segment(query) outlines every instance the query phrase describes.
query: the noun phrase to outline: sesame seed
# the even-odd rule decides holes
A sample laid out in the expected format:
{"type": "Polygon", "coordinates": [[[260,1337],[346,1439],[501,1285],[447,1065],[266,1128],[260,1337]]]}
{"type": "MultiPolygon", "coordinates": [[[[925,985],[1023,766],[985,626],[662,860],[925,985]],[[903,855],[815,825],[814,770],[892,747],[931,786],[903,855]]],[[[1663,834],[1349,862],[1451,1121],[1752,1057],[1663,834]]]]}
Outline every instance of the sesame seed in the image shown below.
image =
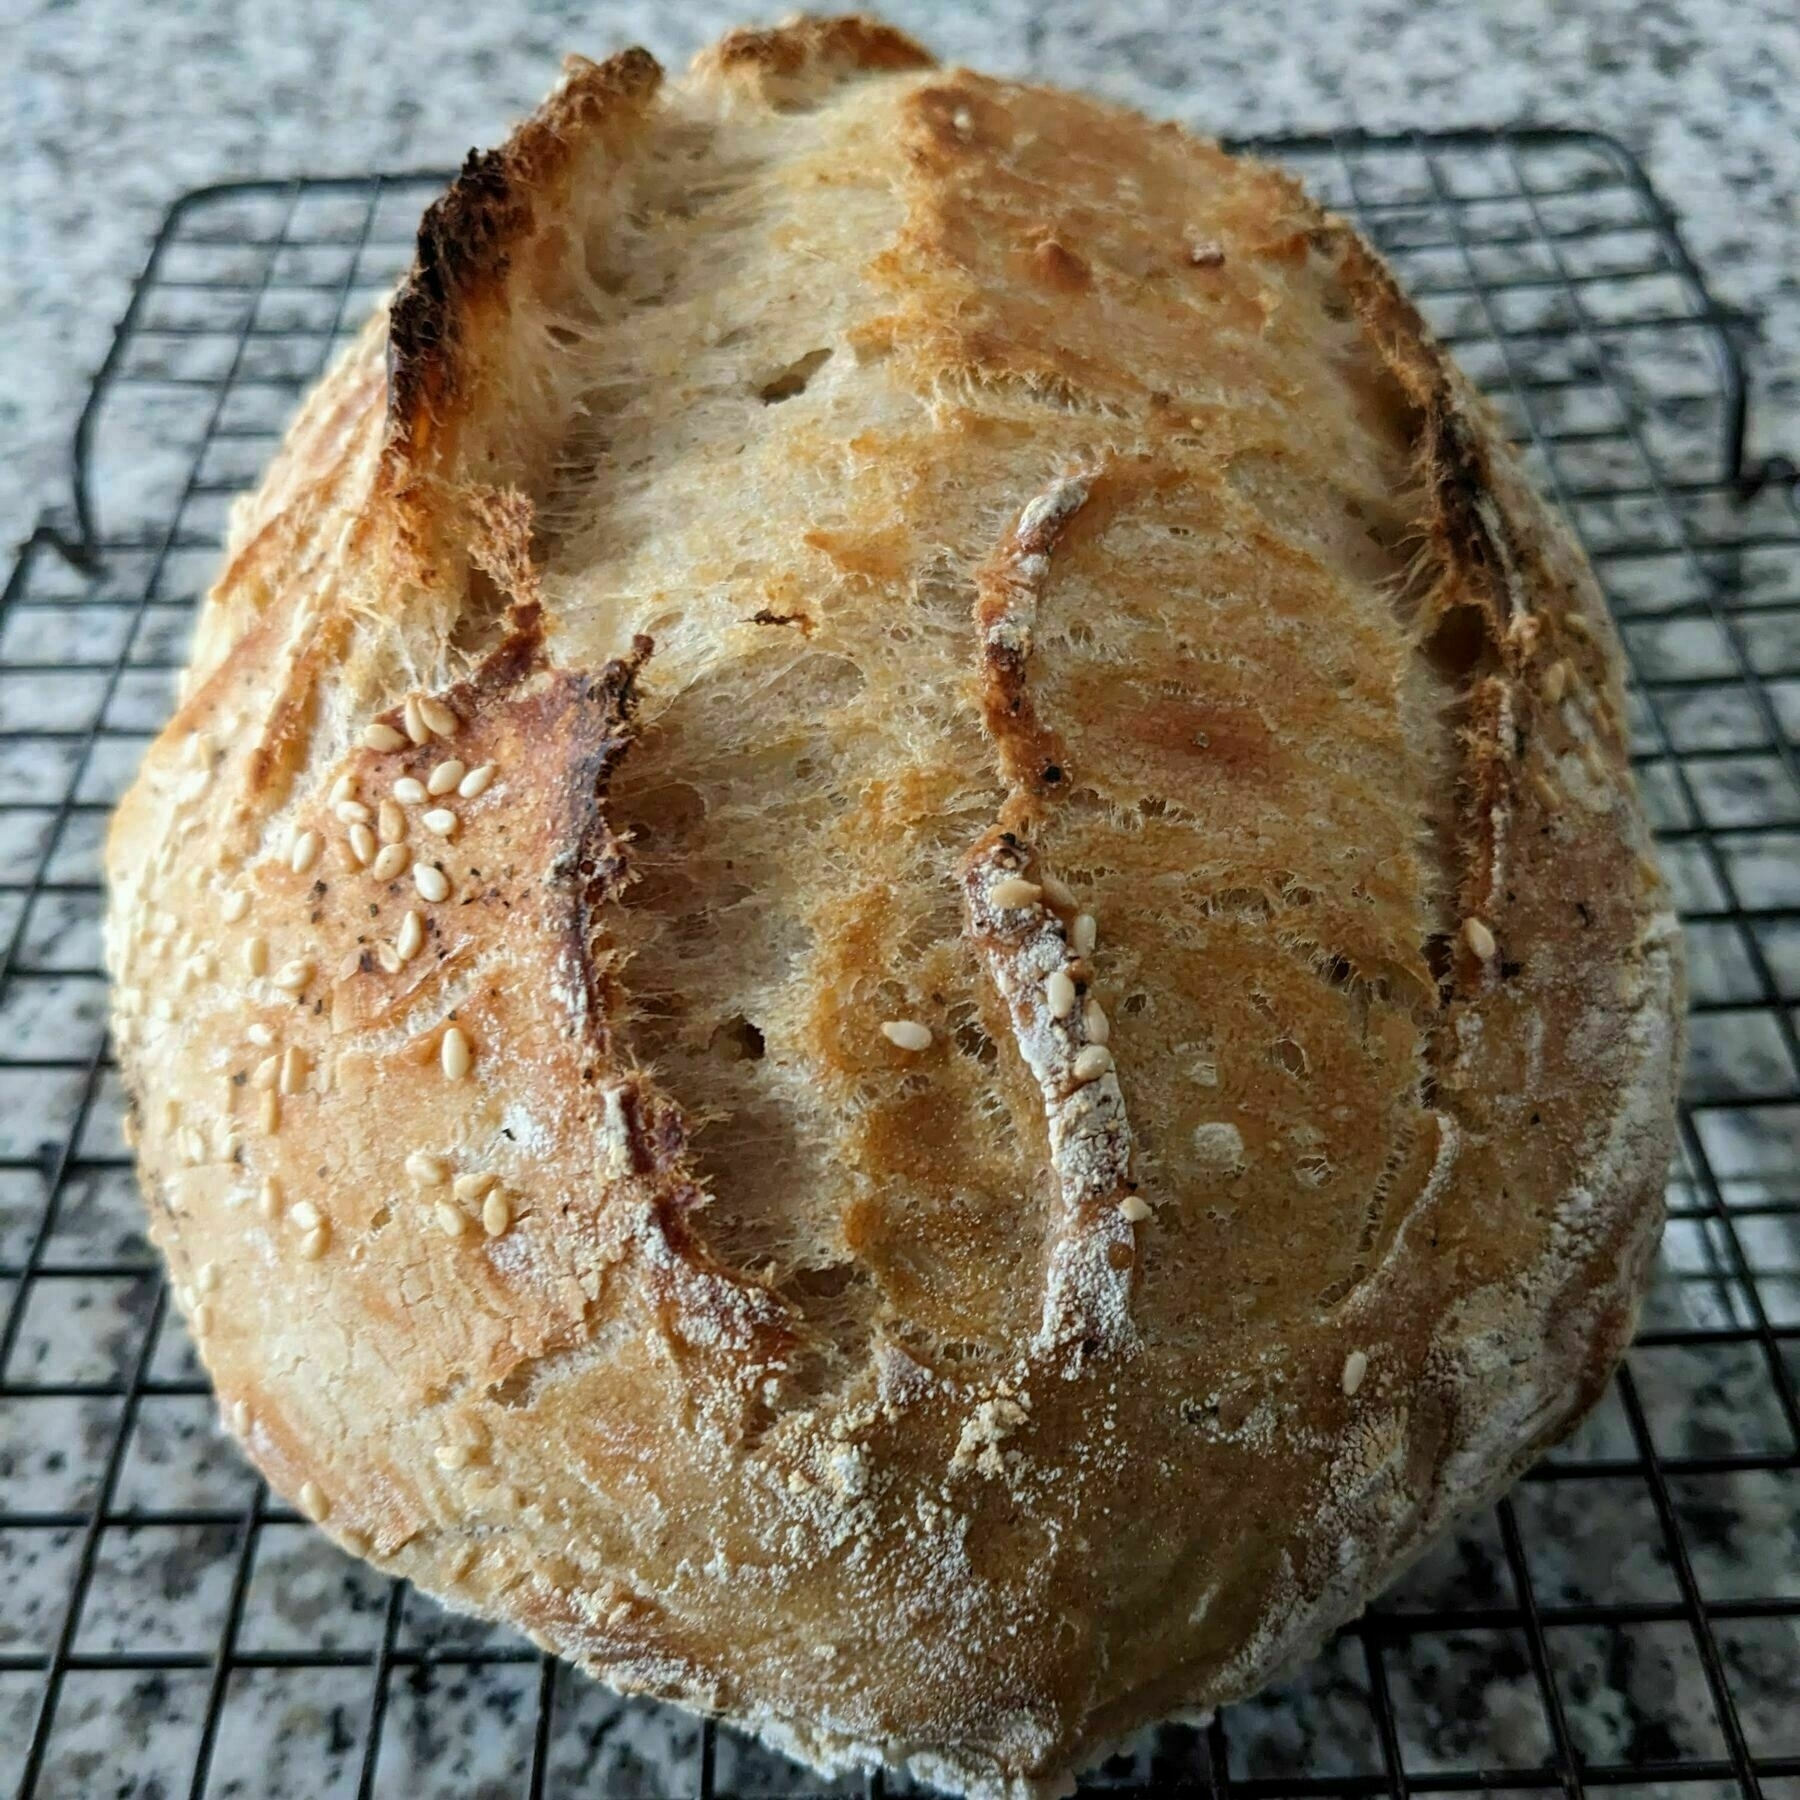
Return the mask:
{"type": "Polygon", "coordinates": [[[1059,1020],[1068,1018],[1075,1008],[1077,996],[1073,978],[1065,971],[1059,968],[1051,973],[1045,983],[1046,1000],[1052,1016],[1059,1020]]]}
{"type": "Polygon", "coordinates": [[[1110,1037],[1110,1022],[1098,1000],[1090,999],[1084,1009],[1083,1022],[1085,1034],[1091,1043],[1097,1045],[1107,1045],[1110,1037]]]}
{"type": "Polygon", "coordinates": [[[202,1301],[193,1307],[190,1316],[190,1324],[194,1338],[203,1339],[210,1334],[214,1321],[213,1310],[209,1303],[202,1301]]]}
{"type": "Polygon", "coordinates": [[[379,880],[391,880],[405,872],[410,859],[410,853],[404,844],[388,843],[381,848],[373,861],[372,874],[379,880]]]}
{"type": "Polygon", "coordinates": [[[1135,1195],[1130,1195],[1120,1202],[1118,1209],[1127,1222],[1134,1224],[1141,1223],[1151,1217],[1151,1209],[1142,1199],[1135,1195]]]}
{"type": "Polygon", "coordinates": [[[237,889],[229,892],[224,897],[221,908],[221,916],[225,924],[235,924],[242,921],[248,914],[251,904],[251,897],[247,890],[237,889]]]}
{"type": "Polygon", "coordinates": [[[375,955],[382,970],[389,975],[398,974],[404,965],[404,961],[396,947],[385,940],[376,945],[375,955]]]}
{"type": "Polygon", "coordinates": [[[258,1092],[269,1091],[275,1087],[279,1076],[280,1058],[276,1055],[272,1054],[259,1061],[251,1076],[251,1086],[258,1092]]]}
{"type": "Polygon", "coordinates": [[[295,874],[304,874],[316,863],[321,847],[321,839],[316,831],[307,829],[300,832],[293,841],[289,857],[290,867],[295,874]]]}
{"type": "Polygon", "coordinates": [[[489,1237],[499,1237],[505,1234],[512,1224],[513,1213],[510,1201],[504,1190],[497,1187],[486,1198],[482,1211],[482,1219],[484,1230],[489,1237]]]}
{"type": "Polygon", "coordinates": [[[1571,611],[1563,615],[1562,622],[1564,629],[1579,639],[1592,641],[1593,629],[1586,617],[1579,612],[1571,611]]]}
{"type": "Polygon", "coordinates": [[[988,898],[993,905],[1004,909],[1021,908],[1033,905],[1042,897],[1043,890],[1038,884],[1016,877],[1006,877],[992,884],[988,891],[988,898]]]}
{"type": "Polygon", "coordinates": [[[490,761],[471,770],[460,781],[457,791],[460,796],[466,799],[476,798],[487,790],[496,772],[496,765],[490,761]]]}
{"type": "Polygon", "coordinates": [[[323,1220],[323,1216],[315,1204],[304,1199],[295,1203],[289,1210],[288,1219],[300,1231],[308,1231],[318,1228],[323,1220]]]}
{"type": "Polygon", "coordinates": [[[466,1215],[449,1202],[439,1201],[434,1208],[434,1215],[441,1230],[448,1236],[456,1238],[465,1234],[469,1226],[469,1221],[466,1215]]]}
{"type": "Polygon", "coordinates": [[[420,895],[429,902],[441,902],[447,898],[449,891],[449,883],[441,868],[433,864],[419,863],[414,865],[413,872],[415,884],[420,895]]]}
{"type": "Polygon", "coordinates": [[[456,1472],[466,1467],[471,1459],[467,1446],[451,1443],[447,1443],[437,1447],[434,1453],[435,1459],[441,1468],[448,1472],[456,1472]]]}
{"type": "Polygon", "coordinates": [[[419,700],[419,711],[424,723],[431,732],[441,737],[451,736],[459,729],[461,721],[456,713],[446,704],[433,698],[426,697],[419,700]]]}
{"type": "Polygon", "coordinates": [[[414,777],[406,776],[396,780],[393,791],[395,799],[406,805],[414,805],[422,803],[427,797],[427,792],[423,784],[414,777]]]}
{"type": "Polygon", "coordinates": [[[413,744],[422,745],[428,741],[430,734],[427,728],[416,696],[409,696],[404,703],[402,711],[402,723],[406,734],[413,744]]]}
{"type": "Polygon", "coordinates": [[[243,949],[243,960],[247,973],[253,977],[259,977],[266,973],[268,965],[268,946],[266,940],[259,935],[248,940],[243,949]]]}
{"type": "Polygon", "coordinates": [[[419,1187],[442,1187],[449,1179],[448,1165],[442,1159],[424,1151],[414,1151],[407,1156],[404,1166],[409,1178],[419,1187]]]}
{"type": "Polygon", "coordinates": [[[261,1096],[259,1119],[261,1129],[267,1134],[273,1135],[279,1128],[280,1120],[280,1108],[279,1097],[272,1088],[261,1096]]]}
{"type": "Polygon", "coordinates": [[[231,1422],[233,1430],[241,1437],[247,1435],[253,1423],[253,1415],[247,1402],[241,1399],[233,1403],[231,1410],[231,1422]]]}
{"type": "Polygon", "coordinates": [[[302,1090],[308,1070],[308,1059],[305,1050],[297,1045],[290,1045],[283,1054],[280,1071],[279,1090],[283,1095],[291,1096],[302,1090]]]}
{"type": "Polygon", "coordinates": [[[402,748],[408,740],[403,734],[384,722],[376,721],[367,726],[362,733],[362,743],[370,750],[383,753],[391,752],[402,748]]]}
{"type": "Polygon", "coordinates": [[[423,946],[425,934],[422,916],[415,910],[409,910],[402,920],[397,935],[395,945],[396,952],[403,962],[411,959],[423,946]]]}
{"type": "Polygon", "coordinates": [[[401,842],[407,836],[407,823],[406,816],[400,805],[392,799],[384,799],[379,805],[377,818],[379,838],[385,844],[401,842]]]}
{"type": "Polygon", "coordinates": [[[466,1543],[458,1548],[449,1566],[449,1572],[452,1579],[460,1580],[468,1575],[480,1559],[478,1549],[471,1543],[466,1543]]]}
{"type": "Polygon", "coordinates": [[[427,793],[432,796],[441,796],[449,793],[458,786],[467,771],[464,763],[458,758],[447,758],[436,765],[431,771],[426,783],[427,793]]]}
{"type": "Polygon", "coordinates": [[[298,958],[287,963],[272,977],[274,986],[291,993],[297,993],[306,987],[314,975],[316,965],[311,958],[298,958]]]}
{"type": "Polygon", "coordinates": [[[1074,1060],[1073,1073],[1078,1082],[1090,1082],[1100,1077],[1113,1067],[1113,1059],[1109,1050],[1099,1045],[1089,1045],[1080,1050],[1074,1060]]]}
{"type": "Polygon", "coordinates": [[[281,1206],[282,1194],[279,1181],[273,1177],[266,1177],[260,1185],[258,1197],[258,1210],[264,1217],[272,1220],[278,1215],[281,1206]]]}
{"type": "Polygon", "coordinates": [[[930,1048],[933,1038],[930,1028],[919,1022],[908,1020],[892,1020],[882,1023],[880,1030],[890,1043],[903,1050],[917,1052],[930,1048]]]}
{"type": "Polygon", "coordinates": [[[319,1226],[304,1235],[298,1244],[298,1252],[303,1261],[319,1261],[328,1249],[330,1234],[329,1224],[322,1222],[319,1226]]]}
{"type": "Polygon", "coordinates": [[[1094,950],[1097,940],[1097,922],[1093,914],[1083,913],[1076,917],[1071,928],[1070,939],[1072,949],[1080,956],[1090,955],[1094,950]]]}
{"type": "Polygon", "coordinates": [[[334,808],[335,817],[341,822],[347,824],[367,824],[373,816],[368,806],[354,799],[345,799],[337,802],[334,808]]]}
{"type": "Polygon", "coordinates": [[[427,829],[440,836],[449,837],[455,834],[458,823],[457,815],[448,808],[437,808],[424,813],[421,821],[427,829]]]}
{"type": "Polygon", "coordinates": [[[309,1479],[301,1485],[298,1495],[300,1509],[314,1519],[322,1521],[328,1517],[330,1512],[330,1501],[316,1482],[309,1479]]]}
{"type": "Polygon", "coordinates": [[[491,1171],[470,1172],[456,1177],[452,1187],[458,1201],[473,1202],[483,1199],[497,1183],[497,1176],[491,1171]]]}
{"type": "Polygon", "coordinates": [[[1490,927],[1480,918],[1471,916],[1463,922],[1462,935],[1467,946],[1478,959],[1484,962],[1491,961],[1497,953],[1497,942],[1490,927]]]}
{"type": "Polygon", "coordinates": [[[451,1025],[444,1032],[440,1047],[440,1062],[443,1074],[450,1080],[456,1081],[467,1077],[472,1064],[472,1052],[468,1038],[459,1026],[451,1025]]]}
{"type": "Polygon", "coordinates": [[[1076,904],[1076,897],[1072,889],[1064,882],[1055,876],[1047,874],[1042,877],[1041,884],[1045,897],[1057,906],[1073,909],[1076,904]]]}
{"type": "Polygon", "coordinates": [[[1342,1390],[1346,1397],[1353,1397],[1362,1385],[1367,1371],[1368,1359],[1366,1352],[1355,1350],[1348,1354],[1343,1367],[1341,1379],[1342,1390]]]}
{"type": "Polygon", "coordinates": [[[347,838],[350,853],[357,866],[366,866],[373,860],[377,852],[376,838],[367,823],[358,822],[351,825],[347,838]]]}
{"type": "Polygon", "coordinates": [[[1560,704],[1566,693],[1571,671],[1567,660],[1558,660],[1546,671],[1543,684],[1544,697],[1552,705],[1560,704]]]}
{"type": "Polygon", "coordinates": [[[210,1261],[201,1265],[195,1276],[195,1285],[200,1294],[210,1294],[216,1292],[221,1283],[221,1272],[217,1263],[210,1261]]]}

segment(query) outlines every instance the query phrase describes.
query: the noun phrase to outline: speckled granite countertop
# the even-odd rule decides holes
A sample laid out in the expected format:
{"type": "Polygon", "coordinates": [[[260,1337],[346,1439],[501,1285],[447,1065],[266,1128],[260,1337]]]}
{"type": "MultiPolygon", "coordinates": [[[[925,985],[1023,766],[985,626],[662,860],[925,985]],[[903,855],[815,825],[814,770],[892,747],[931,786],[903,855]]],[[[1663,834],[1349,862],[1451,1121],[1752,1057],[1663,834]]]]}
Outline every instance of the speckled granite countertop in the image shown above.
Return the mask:
{"type": "MultiPolygon", "coordinates": [[[[1391,1750],[1413,1771],[1540,1766],[1559,1728],[1575,1756],[1615,1764],[1727,1758],[1699,1645],[1680,1615],[1694,1591],[1719,1610],[1713,1640],[1752,1753],[1800,1759],[1800,1621],[1733,1604],[1800,1595],[1800,1504],[1791,1431],[1761,1346],[1734,1337],[1635,1350],[1632,1411],[1617,1392],[1513,1501],[1514,1543],[1491,1511],[1469,1522],[1381,1599],[1385,1615],[1450,1621],[1393,1638],[1381,1656],[1395,1736],[1383,1747],[1364,1649],[1351,1639],[1229,1717],[1234,1776],[1378,1777],[1391,1750]],[[1559,1610],[1544,1653],[1563,1715],[1547,1717],[1527,1637],[1508,1610],[1526,1573],[1539,1606],[1559,1610]],[[1690,1461],[1659,1494],[1632,1465],[1646,1446],[1690,1461]],[[1637,1608],[1629,1628],[1599,1623],[1596,1607],[1637,1608]],[[1688,1564],[1668,1555],[1669,1518],[1679,1521],[1688,1564]]],[[[545,6],[458,20],[449,10],[332,4],[30,5],[14,0],[0,98],[12,160],[0,223],[0,545],[65,499],[69,432],[162,211],[184,189],[233,177],[443,167],[498,137],[553,79],[560,53],[644,42],[673,64],[739,17],[738,4],[545,6]]],[[[1800,20],[1789,1],[1524,0],[1468,5],[1286,0],[1232,6],[904,2],[887,10],[950,58],[1082,84],[1225,136],[1354,125],[1374,129],[1543,121],[1606,129],[1640,154],[1721,299],[1756,316],[1757,449],[1800,452],[1800,226],[1800,20]]],[[[261,1664],[234,1675],[222,1709],[208,1795],[305,1797],[357,1792],[375,1647],[395,1647],[375,1793],[488,1798],[525,1792],[540,1675],[529,1659],[469,1667],[456,1656],[525,1647],[411,1597],[391,1620],[381,1580],[284,1515],[263,1527],[235,1629],[239,1653],[261,1664]]],[[[143,1799],[188,1791],[218,1633],[232,1597],[236,1514],[252,1492],[245,1464],[217,1435],[190,1351],[165,1319],[146,1366],[166,1386],[143,1401],[118,1472],[113,1507],[134,1517],[102,1534],[73,1649],[161,1653],[169,1670],[76,1670],[62,1691],[38,1794],[143,1799]],[[138,1523],[177,1508],[189,1523],[138,1523]]],[[[0,1514],[54,1521],[88,1506],[117,1427],[114,1401],[79,1393],[127,1370],[151,1327],[146,1285],[96,1277],[26,1306],[6,1377],[43,1383],[47,1397],[0,1408],[0,1514]]],[[[1740,1128],[1726,1112],[1697,1114],[1697,1135],[1741,1222],[1755,1284],[1724,1273],[1713,1221],[1673,1221],[1645,1324],[1663,1332],[1746,1327],[1752,1298],[1776,1327],[1800,1326],[1799,1111],[1740,1128]]],[[[692,1793],[699,1729],[681,1714],[626,1703],[564,1671],[539,1765],[552,1796],[692,1793]]],[[[0,1779],[31,1732],[42,1678],[22,1661],[55,1635],[80,1532],[51,1523],[0,1535],[0,1779]]],[[[130,1174],[98,1158],[69,1178],[49,1248],[67,1264],[144,1253],[130,1174]]],[[[49,1077],[0,1096],[0,1161],[78,1132],[89,1155],[116,1142],[116,1096],[104,1089],[90,1114],[49,1077]]],[[[102,1029],[99,982],[73,973],[18,996],[0,982],[0,1013],[44,1057],[86,1052],[102,1029]]],[[[1693,1093],[1793,1092],[1781,1042],[1696,1021],[1693,1093]]],[[[31,915],[24,941],[45,972],[94,962],[92,911],[71,891],[31,915]]],[[[95,701],[78,677],[0,696],[0,726],[79,733],[95,701]]],[[[83,661],[73,634],[105,625],[45,607],[7,623],[0,661],[83,661]]],[[[127,733],[155,728],[167,688],[130,670],[108,704],[121,755],[82,790],[101,802],[126,775],[127,733]]],[[[1626,631],[1655,673],[1718,676],[1705,637],[1647,619],[1626,631]]],[[[1755,993],[1720,925],[1690,935],[1698,998],[1742,1001],[1755,993]]],[[[802,1778],[781,1760],[721,1736],[719,1792],[785,1792],[802,1778]]],[[[1735,873],[1750,900],[1799,908],[1800,835],[1735,873]]],[[[42,1199],[12,1165],[0,1172],[0,1269],[21,1262],[42,1199]]],[[[64,834],[48,873],[71,883],[91,877],[98,809],[64,834]]],[[[0,922],[40,854],[0,817],[0,922]]],[[[1668,866],[1684,909],[1714,906],[1704,869],[1673,850],[1668,866]]],[[[1766,639],[1772,674],[1800,673],[1800,607],[1766,639]]],[[[186,614],[152,606],[141,649],[173,655],[186,614]]],[[[1763,943],[1790,996],[1800,992],[1800,932],[1763,943]]],[[[1735,1782],[1646,1783],[1622,1792],[1716,1800],[1735,1782]]],[[[1755,797],[1775,825],[1800,821],[1777,770],[1755,797]]],[[[1743,821],[1746,789],[1700,795],[1707,823],[1743,821]]],[[[1180,1748],[1134,1752],[1132,1772],[1167,1780],[1180,1748]]],[[[1718,712],[1689,718],[1695,746],[1730,728],[1727,687],[1718,712]]],[[[1771,686],[1800,722],[1800,678],[1771,686]]],[[[113,438],[109,461],[130,465],[135,446],[113,438]]],[[[1660,824],[1672,803],[1645,779],[1660,824]]]]}
{"type": "MultiPolygon", "coordinates": [[[[598,55],[638,41],[672,64],[755,9],[727,0],[658,7],[633,0],[454,9],[309,0],[277,7],[222,0],[146,8],[125,0],[11,0],[4,32],[10,66],[0,81],[0,139],[9,146],[6,201],[0,210],[0,545],[15,542],[62,492],[70,429],[162,210],[183,189],[232,177],[451,166],[471,144],[491,144],[546,88],[565,49],[598,55]]],[[[1754,360],[1769,432],[1800,397],[1800,15],[1787,0],[1283,0],[1199,6],[1180,1],[895,0],[887,12],[949,58],[1077,83],[1222,135],[1343,125],[1395,128],[1544,121],[1607,129],[1641,154],[1722,298],[1761,317],[1765,339],[1754,360]]]]}

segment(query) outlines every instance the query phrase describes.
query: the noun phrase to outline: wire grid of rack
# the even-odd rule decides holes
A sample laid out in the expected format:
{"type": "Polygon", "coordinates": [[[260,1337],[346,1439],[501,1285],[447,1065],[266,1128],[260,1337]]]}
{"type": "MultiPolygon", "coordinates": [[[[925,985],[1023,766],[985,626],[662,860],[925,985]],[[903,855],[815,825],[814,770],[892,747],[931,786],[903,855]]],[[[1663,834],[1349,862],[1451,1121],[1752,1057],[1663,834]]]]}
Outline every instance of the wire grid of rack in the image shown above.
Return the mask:
{"type": "MultiPolygon", "coordinates": [[[[1248,146],[1285,161],[1368,230],[1500,413],[1595,558],[1631,656],[1634,757],[1690,938],[1694,1039],[1659,1278],[1637,1347],[1598,1413],[1495,1509],[1460,1528],[1306,1669],[1204,1728],[1165,1727],[1088,1778],[1089,1790],[1248,1796],[1456,1792],[1800,1795],[1800,772],[1800,531],[1787,464],[1744,468],[1746,390],[1735,336],[1638,166],[1612,141],[1580,132],[1267,139],[1248,146]]],[[[96,857],[107,810],[167,708],[196,594],[208,580],[229,496],[256,478],[298,396],[403,268],[436,175],[232,185],[187,196],[168,214],[80,424],[71,515],[39,528],[6,583],[0,624],[0,1765],[24,1795],[856,1794],[909,1789],[878,1776],[827,1784],[732,1734],[589,1684],[506,1632],[455,1619],[343,1556],[272,1497],[214,1429],[210,1396],[141,1232],[104,1028],[96,857]]]]}

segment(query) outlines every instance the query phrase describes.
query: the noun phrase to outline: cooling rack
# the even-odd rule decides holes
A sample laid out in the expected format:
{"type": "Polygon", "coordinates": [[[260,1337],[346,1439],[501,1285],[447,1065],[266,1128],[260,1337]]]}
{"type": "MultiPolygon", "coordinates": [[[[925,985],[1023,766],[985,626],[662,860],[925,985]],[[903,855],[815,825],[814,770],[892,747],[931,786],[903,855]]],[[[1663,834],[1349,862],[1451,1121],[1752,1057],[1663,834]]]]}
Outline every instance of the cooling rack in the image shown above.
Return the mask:
{"type": "MultiPolygon", "coordinates": [[[[1800,1796],[1800,773],[1800,521],[1787,462],[1747,466],[1742,321],[1718,307],[1641,169],[1617,143],[1588,133],[1532,132],[1266,139],[1246,146],[1285,161],[1370,233],[1501,415],[1595,559],[1630,654],[1634,758],[1688,933],[1694,997],[1691,1052],[1658,1281],[1629,1362],[1594,1417],[1503,1501],[1436,1549],[1303,1671],[1203,1728],[1163,1728],[1088,1778],[1087,1791],[1232,1796],[1493,1793],[1800,1796]]],[[[96,859],[107,810],[168,707],[196,595],[208,580],[229,496],[256,478],[298,396],[406,264],[418,215],[442,174],[235,184],[187,195],[167,215],[80,423],[70,504],[25,545],[0,601],[0,1766],[24,1796],[851,1795],[915,1791],[879,1776],[823,1785],[773,1754],[665,1708],[617,1699],[504,1632],[455,1618],[340,1554],[273,1497],[215,1430],[211,1399],[140,1228],[105,1029],[96,859]]]]}

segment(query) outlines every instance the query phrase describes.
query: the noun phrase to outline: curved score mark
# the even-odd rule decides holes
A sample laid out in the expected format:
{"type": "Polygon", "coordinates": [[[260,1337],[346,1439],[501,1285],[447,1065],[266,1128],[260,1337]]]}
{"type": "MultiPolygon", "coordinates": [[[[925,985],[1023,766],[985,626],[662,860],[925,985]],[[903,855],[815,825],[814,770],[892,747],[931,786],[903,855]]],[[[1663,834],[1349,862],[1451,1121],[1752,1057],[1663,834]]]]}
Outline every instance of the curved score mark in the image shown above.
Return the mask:
{"type": "Polygon", "coordinates": [[[1055,545],[1092,490],[1097,471],[1078,470],[1058,476],[1029,503],[976,576],[975,618],[981,633],[983,716],[1009,790],[999,821],[972,846],[961,867],[966,931],[1007,1011],[1016,1044],[1041,1093],[1062,1210],[1048,1256],[1043,1314],[1032,1350],[1044,1355],[1066,1350],[1071,1375],[1085,1358],[1126,1351],[1135,1341],[1129,1310],[1131,1275],[1136,1259],[1131,1217],[1133,1143],[1103,1024],[1090,1017],[1085,1001],[1093,979],[1092,966],[1073,944],[1074,908],[1060,883],[1040,872],[1037,853],[1017,834],[1042,814],[1042,801],[1067,788],[1067,759],[1054,732],[1039,719],[1025,684],[1037,615],[1055,545]]]}

